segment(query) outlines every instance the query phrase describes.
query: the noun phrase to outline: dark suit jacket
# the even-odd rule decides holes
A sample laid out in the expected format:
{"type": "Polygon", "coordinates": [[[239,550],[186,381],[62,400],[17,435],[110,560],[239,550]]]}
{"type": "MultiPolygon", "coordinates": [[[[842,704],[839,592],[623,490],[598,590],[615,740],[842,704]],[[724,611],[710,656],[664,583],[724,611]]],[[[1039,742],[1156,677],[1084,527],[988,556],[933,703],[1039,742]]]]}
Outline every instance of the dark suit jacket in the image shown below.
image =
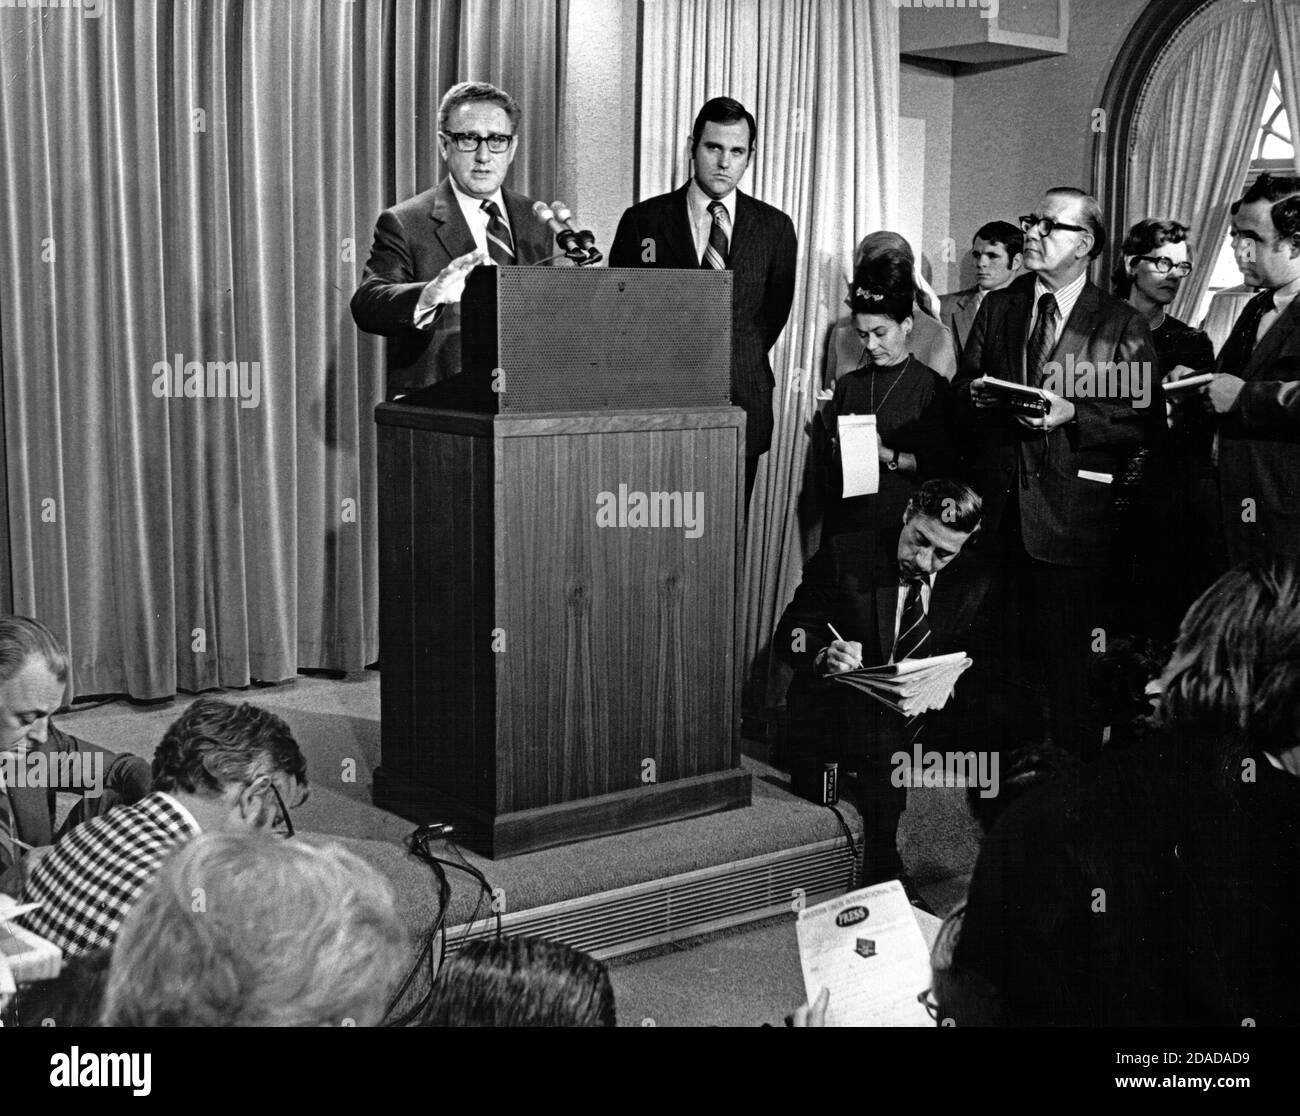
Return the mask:
{"type": "MultiPolygon", "coordinates": [[[[1300,298],[1292,302],[1255,347],[1244,369],[1225,367],[1221,359],[1215,371],[1237,375],[1246,381],[1234,410],[1220,419],[1218,461],[1222,512],[1229,560],[1234,563],[1250,558],[1300,554],[1300,382],[1300,298]],[[1243,500],[1253,500],[1254,522],[1243,522],[1243,500]]],[[[1230,355],[1234,345],[1226,342],[1221,353],[1230,355]]]]}
{"type": "MultiPolygon", "coordinates": [[[[882,665],[893,653],[895,619],[900,589],[897,561],[898,530],[891,530],[882,540],[871,531],[829,536],[804,570],[802,582],[782,615],[773,644],[778,656],[796,669],[787,701],[793,758],[848,759],[860,748],[890,752],[903,746],[904,719],[862,692],[818,675],[814,662],[819,652],[833,640],[828,625],[832,623],[845,640],[862,644],[864,666],[882,665]]],[[[932,633],[932,655],[967,650],[965,644],[987,585],[980,560],[964,551],[935,576],[928,615],[932,633]]],[[[941,718],[953,707],[952,703],[932,719],[927,735],[931,740],[943,734],[941,718]]]]}
{"type": "MultiPolygon", "coordinates": [[[[1127,399],[1074,397],[1075,419],[1046,435],[1022,426],[1009,412],[999,409],[977,410],[970,400],[970,383],[980,375],[1025,383],[1025,350],[1036,276],[1029,274],[986,296],[975,319],[954,386],[956,421],[963,429],[967,476],[984,500],[983,531],[995,538],[1012,485],[1020,483],[1019,502],[1024,549],[1034,559],[1061,566],[1100,567],[1106,563],[1109,544],[1108,518],[1116,482],[1121,478],[1129,452],[1141,441],[1148,409],[1135,409],[1127,399]],[[1111,477],[1111,483],[1080,477],[1080,471],[1111,477]]],[[[1157,357],[1144,318],[1131,307],[1086,283],[1049,359],[1064,366],[1070,353],[1078,363],[1138,362],[1146,366],[1152,407],[1165,406],[1158,385],[1157,357]]]]}
{"type": "MultiPolygon", "coordinates": [[[[92,810],[133,803],[148,793],[152,782],[151,768],[147,761],[128,753],[114,753],[63,732],[51,723],[45,743],[31,749],[28,755],[42,754],[75,756],[98,753],[103,756],[103,797],[92,804],[92,810]]],[[[82,787],[9,786],[8,793],[18,838],[26,844],[37,848],[55,844],[56,796],[61,789],[68,793],[81,793],[82,787]]],[[[11,881],[19,878],[5,856],[0,855],[0,892],[10,893],[11,881]]],[[[83,812],[75,806],[62,831],[82,821],[83,812]]],[[[57,778],[57,767],[50,776],[57,778]]]]}
{"type": "MultiPolygon", "coordinates": [[[[387,398],[411,392],[460,372],[460,305],[445,306],[429,331],[414,328],[414,311],[424,288],[450,261],[475,250],[475,241],[447,178],[438,185],[383,212],[377,221],[371,253],[361,283],[350,302],[354,319],[361,330],[387,337],[387,398]]],[[[531,211],[532,201],[523,195],[502,191],[519,264],[537,264],[558,252],[551,229],[531,211]]]]}
{"type": "MultiPolygon", "coordinates": [[[[747,412],[746,454],[753,458],[769,449],[773,427],[773,376],[768,354],[787,323],[794,293],[797,240],[791,219],[780,210],[737,192],[729,270],[733,272],[733,310],[731,399],[747,412]]],[[[610,267],[700,268],[688,215],[687,185],[673,192],[648,199],[627,209],[621,218],[610,254],[610,267]]]]}
{"type": "Polygon", "coordinates": [[[970,333],[979,305],[979,287],[973,287],[940,297],[940,315],[942,323],[948,328],[952,336],[957,360],[960,363],[963,350],[970,333]]]}

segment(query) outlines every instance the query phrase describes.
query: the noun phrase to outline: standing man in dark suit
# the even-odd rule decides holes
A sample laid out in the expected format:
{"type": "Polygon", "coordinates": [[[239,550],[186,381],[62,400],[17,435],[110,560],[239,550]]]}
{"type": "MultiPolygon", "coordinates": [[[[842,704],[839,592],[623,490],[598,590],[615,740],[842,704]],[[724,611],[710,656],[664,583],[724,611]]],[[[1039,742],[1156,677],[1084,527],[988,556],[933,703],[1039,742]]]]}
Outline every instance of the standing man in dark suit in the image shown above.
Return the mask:
{"type": "Polygon", "coordinates": [[[710,268],[734,272],[731,399],[746,411],[746,502],[752,492],[759,456],[769,448],[774,424],[772,410],[774,380],[768,356],[787,322],[793,298],[797,241],[791,218],[779,210],[736,190],[754,154],[757,132],[755,118],[737,101],[724,97],[709,100],[698,113],[689,142],[694,176],[685,187],[632,205],[622,216],[610,254],[611,267],[710,268]]]}
{"type": "Polygon", "coordinates": [[[992,221],[982,226],[974,236],[971,253],[976,266],[976,286],[942,296],[940,300],[940,318],[952,335],[958,364],[978,310],[988,292],[1002,289],[1010,284],[1021,267],[1024,237],[1019,227],[1004,221],[992,221]]]}
{"type": "Polygon", "coordinates": [[[1263,289],[1243,309],[1217,360],[1215,379],[1202,390],[1208,407],[1219,417],[1217,443],[1220,502],[1229,562],[1300,555],[1300,298],[1300,178],[1272,178],[1265,173],[1232,208],[1233,248],[1246,285],[1263,289]]]}
{"type": "Polygon", "coordinates": [[[896,842],[898,823],[906,802],[906,784],[895,777],[894,754],[901,750],[909,755],[923,733],[927,746],[952,736],[953,706],[911,722],[855,688],[831,681],[833,675],[856,668],[961,651],[985,590],[979,559],[956,560],[980,524],[981,502],[974,490],[950,480],[932,478],[917,489],[904,512],[901,529],[830,535],[805,569],[802,582],[778,625],[773,648],[795,671],[787,696],[789,757],[792,766],[834,761],[857,770],[856,794],[864,825],[866,883],[905,877],[896,842]]]}
{"type": "MultiPolygon", "coordinates": [[[[1114,487],[1129,452],[1141,441],[1147,406],[1164,404],[1156,388],[1157,359],[1143,315],[1088,282],[1087,266],[1105,247],[1105,233],[1096,199],[1074,188],[1058,188],[1048,191],[1038,212],[1020,218],[1025,235],[1024,265],[1031,273],[986,297],[973,325],[954,387],[958,424],[965,427],[968,476],[985,501],[984,529],[995,571],[987,606],[990,646],[1007,649],[1001,677],[1011,702],[1021,679],[1042,670],[1053,742],[1082,756],[1100,746],[1100,726],[1093,726],[1087,684],[1091,649],[1105,645],[1098,580],[1109,550],[1109,516],[1114,487]],[[1015,414],[984,386],[986,376],[1045,389],[1051,409],[1041,417],[1015,414]],[[1078,374],[1089,368],[1097,373],[1090,379],[1078,374]]],[[[1015,725],[1033,716],[1028,706],[1007,721],[1015,725]]]]}
{"type": "Polygon", "coordinates": [[[439,185],[382,212],[377,222],[371,254],[361,282],[351,301],[352,316],[362,330],[389,338],[387,397],[405,394],[461,372],[459,302],[468,273],[478,265],[540,264],[555,254],[554,239],[546,223],[533,213],[531,199],[503,189],[502,182],[518,150],[521,109],[510,95],[487,83],[462,83],[449,89],[438,110],[438,145],[449,174],[439,185]]]}

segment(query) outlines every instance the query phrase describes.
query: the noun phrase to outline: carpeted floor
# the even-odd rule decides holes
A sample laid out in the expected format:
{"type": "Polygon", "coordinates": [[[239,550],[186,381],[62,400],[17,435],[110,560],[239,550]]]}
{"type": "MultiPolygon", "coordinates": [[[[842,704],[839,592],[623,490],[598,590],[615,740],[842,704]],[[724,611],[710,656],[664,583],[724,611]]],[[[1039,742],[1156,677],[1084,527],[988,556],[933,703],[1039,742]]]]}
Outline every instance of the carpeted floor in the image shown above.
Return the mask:
{"type": "MultiPolygon", "coordinates": [[[[368,671],[339,680],[304,676],[289,684],[222,695],[231,700],[248,700],[277,712],[288,721],[308,759],[310,799],[293,813],[294,826],[303,834],[339,838],[393,879],[404,918],[414,928],[427,925],[435,910],[433,883],[426,870],[406,856],[402,844],[413,824],[370,805],[371,778],[380,756],[378,674],[368,671]]],[[[839,837],[840,828],[829,812],[790,796],[776,771],[746,759],[754,778],[754,807],[497,861],[466,855],[502,892],[508,910],[516,911],[716,863],[721,849],[729,862],[811,840],[839,837]]],[[[626,1025],[777,1025],[803,996],[791,916],[613,963],[620,1020],[626,1025]]],[[[963,895],[977,847],[978,832],[967,814],[961,789],[926,788],[911,790],[900,838],[904,858],[924,897],[942,915],[963,895]]],[[[151,758],[157,740],[192,698],[144,707],[119,701],[60,715],[61,728],[103,746],[151,758]]],[[[449,926],[469,920],[478,889],[456,878],[449,926]]]]}

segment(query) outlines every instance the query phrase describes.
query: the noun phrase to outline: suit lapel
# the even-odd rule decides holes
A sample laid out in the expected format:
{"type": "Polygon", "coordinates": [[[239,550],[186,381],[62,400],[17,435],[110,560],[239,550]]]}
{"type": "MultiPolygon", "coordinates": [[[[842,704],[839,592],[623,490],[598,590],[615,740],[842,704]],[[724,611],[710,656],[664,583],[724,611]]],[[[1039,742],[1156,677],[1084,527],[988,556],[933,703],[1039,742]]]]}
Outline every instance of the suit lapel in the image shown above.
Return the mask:
{"type": "Polygon", "coordinates": [[[689,183],[671,195],[669,219],[666,223],[665,235],[672,260],[677,261],[680,268],[685,269],[699,266],[699,261],[695,251],[694,240],[690,222],[687,196],[689,183]]]}
{"type": "Polygon", "coordinates": [[[728,270],[740,271],[742,262],[753,252],[755,237],[752,227],[755,220],[753,207],[749,198],[736,190],[735,216],[729,248],[728,270]]]}
{"type": "Polygon", "coordinates": [[[969,334],[976,312],[976,292],[970,292],[958,300],[957,313],[954,314],[954,324],[956,328],[959,341],[963,341],[969,334]]]}
{"type": "Polygon", "coordinates": [[[1249,381],[1256,379],[1261,370],[1271,367],[1285,342],[1300,324],[1300,297],[1296,297],[1254,348],[1248,361],[1240,374],[1242,379],[1249,381]]]}
{"type": "Polygon", "coordinates": [[[1098,289],[1089,282],[1085,282],[1070,316],[1061,330],[1049,359],[1061,364],[1064,353],[1078,353],[1084,350],[1087,339],[1091,335],[1100,303],[1100,294],[1098,289]]]}
{"type": "Polygon", "coordinates": [[[1026,284],[1015,288],[1006,312],[1006,327],[1002,332],[1008,347],[1006,353],[1006,369],[1015,372],[1018,382],[1026,383],[1025,352],[1029,319],[1032,308],[1033,279],[1031,277],[1026,284]]]}
{"type": "Polygon", "coordinates": [[[453,260],[475,250],[475,242],[449,180],[445,179],[437,188],[433,207],[429,215],[434,224],[437,236],[449,258],[453,260]]]}

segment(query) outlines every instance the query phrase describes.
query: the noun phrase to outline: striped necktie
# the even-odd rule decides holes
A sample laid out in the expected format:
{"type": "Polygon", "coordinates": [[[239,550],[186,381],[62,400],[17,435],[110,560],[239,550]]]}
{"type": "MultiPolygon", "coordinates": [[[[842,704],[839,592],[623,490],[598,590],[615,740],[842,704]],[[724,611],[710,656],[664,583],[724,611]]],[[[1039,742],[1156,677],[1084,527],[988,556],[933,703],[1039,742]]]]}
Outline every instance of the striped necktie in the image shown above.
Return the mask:
{"type": "Polygon", "coordinates": [[[703,262],[701,266],[706,269],[727,270],[731,232],[730,214],[721,200],[713,200],[707,209],[713,218],[703,262]]]}
{"type": "Polygon", "coordinates": [[[13,817],[12,808],[4,776],[4,756],[0,755],[0,871],[17,862],[19,858],[19,851],[15,841],[16,824],[13,817]]]}
{"type": "Polygon", "coordinates": [[[494,202],[485,199],[481,207],[489,218],[486,230],[489,255],[500,267],[515,263],[515,248],[510,230],[503,219],[500,210],[494,202]]]}
{"type": "Polygon", "coordinates": [[[1055,344],[1055,330],[1053,326],[1058,314],[1057,304],[1054,295],[1048,291],[1039,300],[1037,318],[1027,346],[1026,357],[1026,383],[1033,387],[1041,387],[1043,382],[1043,368],[1055,344]]]}
{"type": "MultiPolygon", "coordinates": [[[[924,658],[930,654],[931,636],[930,624],[925,610],[922,589],[924,583],[920,578],[908,582],[892,660],[896,663],[906,659],[924,658]]],[[[909,744],[916,744],[920,739],[924,725],[925,715],[921,713],[907,719],[906,736],[909,744]]]]}

